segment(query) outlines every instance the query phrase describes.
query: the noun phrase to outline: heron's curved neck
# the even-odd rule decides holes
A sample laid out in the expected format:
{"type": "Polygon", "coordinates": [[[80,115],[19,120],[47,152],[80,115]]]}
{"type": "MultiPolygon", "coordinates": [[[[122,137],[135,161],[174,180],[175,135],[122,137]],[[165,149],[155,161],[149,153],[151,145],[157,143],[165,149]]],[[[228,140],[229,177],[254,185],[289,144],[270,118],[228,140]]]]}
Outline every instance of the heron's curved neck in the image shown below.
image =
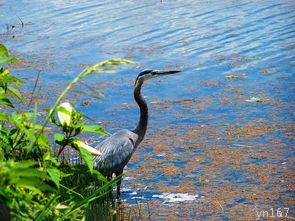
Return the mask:
{"type": "Polygon", "coordinates": [[[141,93],[141,87],[143,83],[143,80],[140,80],[140,78],[136,85],[134,89],[134,97],[140,109],[140,118],[137,127],[132,131],[135,133],[139,136],[137,141],[136,144],[138,145],[143,139],[145,135],[147,129],[148,119],[148,108],[146,103],[144,99],[142,98],[141,93]]]}

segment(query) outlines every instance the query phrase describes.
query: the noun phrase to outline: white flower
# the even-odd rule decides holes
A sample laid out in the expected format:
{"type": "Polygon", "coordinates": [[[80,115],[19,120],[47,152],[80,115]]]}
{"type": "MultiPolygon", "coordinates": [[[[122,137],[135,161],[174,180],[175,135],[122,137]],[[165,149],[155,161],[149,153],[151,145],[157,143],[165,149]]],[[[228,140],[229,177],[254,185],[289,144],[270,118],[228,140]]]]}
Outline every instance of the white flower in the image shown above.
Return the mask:
{"type": "Polygon", "coordinates": [[[71,121],[71,117],[72,113],[74,110],[74,109],[70,103],[66,102],[65,102],[63,103],[62,103],[58,106],[57,111],[58,118],[61,124],[64,125],[68,125],[66,126],[70,125],[71,121]]]}
{"type": "Polygon", "coordinates": [[[103,154],[102,153],[94,148],[90,146],[79,140],[75,140],[77,141],[72,142],[79,147],[84,149],[88,151],[90,153],[95,156],[99,156],[103,154]]]}

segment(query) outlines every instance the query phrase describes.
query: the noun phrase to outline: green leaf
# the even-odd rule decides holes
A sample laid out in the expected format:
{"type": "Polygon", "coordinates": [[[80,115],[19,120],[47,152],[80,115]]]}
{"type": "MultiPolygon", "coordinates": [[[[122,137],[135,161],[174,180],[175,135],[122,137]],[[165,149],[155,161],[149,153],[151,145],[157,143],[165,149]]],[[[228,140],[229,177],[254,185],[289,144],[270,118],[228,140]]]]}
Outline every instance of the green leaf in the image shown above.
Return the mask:
{"type": "MultiPolygon", "coordinates": [[[[38,135],[38,143],[39,147],[45,149],[50,148],[49,144],[48,143],[48,139],[46,135],[42,133],[42,135],[41,133],[39,137],[38,135]]],[[[35,129],[37,129],[36,126],[35,129]]]]}
{"type": "Polygon", "coordinates": [[[54,204],[55,206],[57,199],[61,197],[61,195],[54,195],[52,196],[51,197],[51,198],[45,206],[41,213],[33,220],[37,221],[48,220],[48,217],[46,220],[46,216],[48,216],[48,211],[49,213],[50,209],[51,211],[54,204]]]}
{"type": "Polygon", "coordinates": [[[88,132],[95,133],[103,135],[108,135],[108,134],[101,126],[97,125],[85,125],[83,129],[83,131],[88,132]]]}
{"type": "Polygon", "coordinates": [[[38,162],[29,160],[25,161],[17,162],[16,161],[13,165],[14,168],[20,168],[22,169],[27,168],[38,165],[38,162]]]}
{"type": "Polygon", "coordinates": [[[97,73],[112,73],[114,72],[110,69],[114,69],[115,66],[126,64],[133,65],[137,64],[136,63],[130,60],[118,58],[113,58],[115,59],[106,60],[97,64],[94,65],[90,67],[85,70],[85,74],[97,73]]]}
{"type": "Polygon", "coordinates": [[[9,82],[15,84],[17,86],[19,86],[19,83],[25,83],[24,81],[14,76],[10,75],[10,74],[6,69],[5,74],[6,72],[5,81],[5,82],[9,82]]]}
{"type": "Polygon", "coordinates": [[[8,106],[14,108],[14,106],[10,101],[7,97],[6,99],[6,96],[1,95],[0,98],[0,104],[8,106]]]}
{"type": "Polygon", "coordinates": [[[13,169],[12,172],[14,173],[13,176],[26,177],[37,177],[41,179],[47,179],[49,178],[47,174],[45,172],[35,168],[15,168],[17,169],[13,169]]]}
{"type": "Polygon", "coordinates": [[[108,179],[102,174],[98,171],[97,170],[93,170],[93,173],[95,177],[99,180],[104,181],[102,182],[107,183],[108,181],[108,179]]]}
{"type": "Polygon", "coordinates": [[[49,185],[39,179],[30,177],[26,177],[24,178],[14,179],[10,180],[10,184],[13,184],[19,187],[21,187],[29,189],[39,194],[39,195],[43,195],[42,192],[42,190],[55,191],[57,190],[53,188],[49,185]]]}
{"type": "Polygon", "coordinates": [[[18,58],[12,57],[8,57],[4,58],[0,60],[0,64],[3,63],[15,62],[19,62],[20,60],[18,58]]]}
{"type": "Polygon", "coordinates": [[[16,89],[12,87],[7,87],[7,90],[14,95],[21,101],[23,100],[23,98],[19,90],[16,89]]]}
{"type": "Polygon", "coordinates": [[[77,145],[74,146],[78,149],[78,150],[80,154],[81,157],[87,166],[90,172],[92,173],[93,169],[93,156],[88,151],[83,148],[82,148],[77,145]]]}
{"type": "Polygon", "coordinates": [[[51,157],[50,152],[46,152],[43,156],[43,161],[47,161],[51,159],[51,157]]]}
{"type": "Polygon", "coordinates": [[[10,197],[11,198],[9,193],[6,191],[4,187],[0,186],[0,196],[4,197],[4,199],[5,197],[7,201],[10,197]]]}
{"type": "Polygon", "coordinates": [[[51,179],[56,185],[58,188],[61,180],[61,173],[58,169],[54,168],[48,168],[47,171],[51,179]]]}
{"type": "Polygon", "coordinates": [[[115,59],[111,59],[101,63],[101,66],[115,65],[119,65],[126,64],[135,65],[136,63],[130,60],[118,58],[113,58],[115,59]]]}
{"type": "Polygon", "coordinates": [[[3,113],[0,113],[0,121],[5,121],[9,122],[10,118],[5,112],[1,112],[3,113]]]}
{"type": "MultiPolygon", "coordinates": [[[[31,167],[39,165],[38,164],[38,162],[30,160],[25,160],[18,162],[14,162],[16,161],[8,160],[10,161],[6,161],[0,162],[0,168],[9,168],[9,170],[22,170],[27,169],[31,167]]],[[[10,173],[10,174],[12,177],[15,176],[14,172],[10,173]]],[[[4,171],[0,170],[0,173],[4,171]]]]}
{"type": "Polygon", "coordinates": [[[59,143],[63,142],[64,138],[64,135],[62,134],[54,134],[54,138],[55,142],[59,143]]]}
{"type": "Polygon", "coordinates": [[[0,57],[7,56],[9,56],[9,53],[6,47],[2,44],[0,44],[0,57]]]}

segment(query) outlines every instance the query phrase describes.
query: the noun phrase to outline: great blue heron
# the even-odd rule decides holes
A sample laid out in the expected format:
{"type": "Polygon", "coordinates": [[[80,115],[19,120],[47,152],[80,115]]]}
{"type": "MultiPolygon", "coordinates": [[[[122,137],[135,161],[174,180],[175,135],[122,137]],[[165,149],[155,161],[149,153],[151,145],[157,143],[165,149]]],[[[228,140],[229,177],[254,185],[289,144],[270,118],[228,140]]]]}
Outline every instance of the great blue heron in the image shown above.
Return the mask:
{"type": "MultiPolygon", "coordinates": [[[[141,88],[144,82],[149,79],[157,77],[176,73],[181,72],[177,70],[171,71],[144,70],[138,76],[135,82],[134,91],[134,98],[138,105],[140,109],[140,118],[137,126],[134,130],[130,130],[124,129],[117,132],[112,135],[97,145],[95,148],[102,153],[102,155],[94,157],[94,167],[111,180],[112,175],[114,174],[117,176],[121,175],[125,166],[130,159],[133,153],[144,138],[147,129],[148,119],[148,107],[145,101],[141,95],[141,88]]],[[[120,193],[121,177],[117,183],[117,199],[121,198],[120,197],[120,193]]]]}

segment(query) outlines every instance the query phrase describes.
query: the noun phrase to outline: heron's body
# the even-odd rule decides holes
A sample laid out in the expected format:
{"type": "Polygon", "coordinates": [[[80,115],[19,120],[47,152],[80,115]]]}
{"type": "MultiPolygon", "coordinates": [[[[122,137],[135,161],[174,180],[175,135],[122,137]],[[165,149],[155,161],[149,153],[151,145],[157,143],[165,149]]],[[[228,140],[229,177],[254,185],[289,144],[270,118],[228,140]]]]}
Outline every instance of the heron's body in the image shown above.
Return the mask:
{"type": "MultiPolygon", "coordinates": [[[[94,157],[94,167],[101,172],[101,173],[109,178],[111,178],[114,173],[117,176],[123,173],[124,168],[130,159],[133,153],[144,138],[146,132],[148,121],[148,109],[147,105],[145,101],[141,95],[141,87],[146,80],[156,77],[164,75],[173,74],[180,71],[165,71],[145,70],[139,74],[135,82],[134,93],[134,97],[140,109],[140,118],[137,127],[132,131],[127,129],[121,130],[115,133],[97,145],[96,149],[100,151],[102,155],[94,157]]],[[[117,184],[117,198],[121,197],[120,196],[120,190],[121,178],[117,184]]]]}
{"type": "Polygon", "coordinates": [[[98,169],[102,174],[110,178],[115,171],[121,171],[128,162],[135,148],[134,145],[138,138],[138,135],[131,131],[126,129],[117,132],[112,135],[103,141],[95,148],[103,154],[100,156],[94,157],[94,167],[98,169]]]}

